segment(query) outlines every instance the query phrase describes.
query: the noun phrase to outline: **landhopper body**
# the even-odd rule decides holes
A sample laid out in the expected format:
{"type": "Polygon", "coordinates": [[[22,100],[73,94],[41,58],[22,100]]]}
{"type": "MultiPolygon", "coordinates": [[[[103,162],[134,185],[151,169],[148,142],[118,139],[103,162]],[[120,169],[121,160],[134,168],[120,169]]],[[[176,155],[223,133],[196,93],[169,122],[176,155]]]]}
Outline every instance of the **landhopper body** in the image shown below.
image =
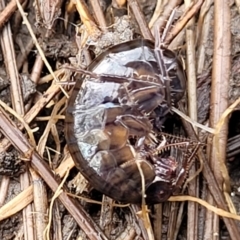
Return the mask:
{"type": "Polygon", "coordinates": [[[118,201],[126,203],[141,203],[144,189],[147,203],[152,204],[165,201],[180,188],[187,174],[188,162],[185,152],[189,145],[188,141],[180,141],[156,131],[156,126],[160,127],[170,109],[170,105],[179,101],[184,93],[186,81],[182,65],[175,53],[163,47],[155,48],[154,43],[149,40],[137,39],[114,46],[97,57],[88,68],[88,73],[77,80],[69,100],[66,115],[65,134],[69,150],[77,168],[93,187],[104,194],[118,201]],[[142,183],[144,177],[144,187],[142,183]]]}

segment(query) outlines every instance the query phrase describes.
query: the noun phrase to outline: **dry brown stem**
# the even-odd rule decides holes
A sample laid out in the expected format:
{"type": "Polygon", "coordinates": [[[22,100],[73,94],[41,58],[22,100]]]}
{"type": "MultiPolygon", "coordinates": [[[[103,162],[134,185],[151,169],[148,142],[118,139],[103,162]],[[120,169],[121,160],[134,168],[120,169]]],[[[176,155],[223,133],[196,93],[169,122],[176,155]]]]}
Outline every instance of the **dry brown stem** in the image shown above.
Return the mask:
{"type": "Polygon", "coordinates": [[[47,213],[48,209],[47,194],[47,190],[41,177],[32,169],[30,169],[31,176],[32,178],[32,182],[33,186],[30,188],[34,190],[33,191],[34,213],[33,214],[35,219],[36,235],[38,239],[43,239],[43,233],[48,221],[47,213]]]}
{"type": "Polygon", "coordinates": [[[153,227],[154,235],[155,239],[161,239],[162,233],[162,224],[163,220],[162,211],[163,204],[158,204],[154,206],[154,210],[153,227]]]}
{"type": "MultiPolygon", "coordinates": [[[[10,23],[7,23],[2,31],[1,41],[1,45],[4,55],[4,61],[6,66],[6,70],[10,78],[11,82],[11,94],[12,104],[14,109],[19,115],[24,116],[24,105],[21,86],[21,79],[18,72],[17,67],[14,46],[12,36],[12,32],[10,27],[10,23]]],[[[23,210],[23,223],[24,233],[25,237],[30,239],[35,237],[34,236],[33,223],[33,219],[31,214],[33,209],[30,203],[23,210]]],[[[28,172],[24,172],[26,173],[21,174],[20,178],[21,188],[23,190],[29,187],[30,182],[28,172]]],[[[1,1],[1,6],[4,7],[5,5],[4,1],[1,1]]]]}
{"type": "MultiPolygon", "coordinates": [[[[229,2],[221,0],[214,3],[214,18],[215,22],[214,29],[214,47],[213,64],[212,77],[211,96],[210,125],[214,127],[220,118],[222,114],[228,106],[228,90],[231,66],[231,44],[230,21],[230,9],[229,2]]],[[[214,136],[218,138],[218,143],[209,139],[209,146],[208,150],[210,158],[210,163],[219,186],[223,191],[229,193],[230,191],[230,184],[228,174],[225,163],[226,155],[226,147],[228,127],[227,121],[226,120],[218,135],[214,136]]],[[[219,220],[217,216],[207,211],[205,237],[210,237],[213,232],[219,234],[219,220]]],[[[231,239],[236,239],[239,237],[234,233],[231,239]]],[[[209,203],[213,203],[212,197],[208,196],[209,203]]]]}
{"type": "Polygon", "coordinates": [[[133,1],[129,1],[129,3],[128,3],[133,13],[140,28],[143,38],[152,40],[154,39],[152,34],[146,22],[142,12],[140,9],[138,2],[135,0],[131,0],[133,1]]]}
{"type": "MultiPolygon", "coordinates": [[[[2,28],[4,24],[8,21],[12,14],[16,11],[17,7],[16,1],[15,0],[11,0],[11,1],[7,6],[2,9],[0,16],[0,28],[2,28]]],[[[20,3],[23,3],[24,1],[25,0],[20,0],[20,3]]]]}
{"type": "Polygon", "coordinates": [[[99,226],[100,224],[101,229],[103,229],[107,237],[111,237],[110,236],[113,226],[112,222],[113,208],[113,199],[110,198],[104,195],[103,194],[101,209],[100,222],[99,226]]]}
{"type": "MultiPolygon", "coordinates": [[[[186,27],[186,62],[187,68],[186,70],[187,74],[188,104],[188,110],[190,118],[197,121],[197,96],[196,89],[197,91],[196,74],[196,65],[195,58],[196,60],[195,45],[195,41],[196,37],[195,32],[195,18],[192,18],[188,23],[186,27]]],[[[188,220],[187,237],[188,239],[197,240],[198,236],[198,206],[197,204],[192,202],[188,204],[188,220]]],[[[188,184],[188,192],[190,196],[198,196],[198,178],[196,177],[188,184]]],[[[196,171],[196,164],[194,164],[189,171],[189,176],[193,176],[196,171]]],[[[192,1],[185,0],[185,5],[187,9],[191,5],[192,1]]],[[[196,133],[198,128],[195,128],[196,133]]]]}
{"type": "Polygon", "coordinates": [[[91,0],[91,4],[94,12],[95,14],[95,16],[99,25],[99,26],[103,32],[106,32],[107,30],[107,26],[105,18],[99,2],[99,0],[91,0]]]}
{"type": "Polygon", "coordinates": [[[200,74],[203,72],[205,60],[205,53],[207,41],[208,35],[209,37],[209,32],[211,24],[210,23],[211,17],[211,13],[210,9],[213,2],[212,0],[208,0],[204,2],[201,9],[199,18],[198,23],[198,34],[196,40],[197,38],[198,45],[197,43],[198,49],[198,55],[197,60],[198,58],[197,67],[197,73],[200,74]]]}

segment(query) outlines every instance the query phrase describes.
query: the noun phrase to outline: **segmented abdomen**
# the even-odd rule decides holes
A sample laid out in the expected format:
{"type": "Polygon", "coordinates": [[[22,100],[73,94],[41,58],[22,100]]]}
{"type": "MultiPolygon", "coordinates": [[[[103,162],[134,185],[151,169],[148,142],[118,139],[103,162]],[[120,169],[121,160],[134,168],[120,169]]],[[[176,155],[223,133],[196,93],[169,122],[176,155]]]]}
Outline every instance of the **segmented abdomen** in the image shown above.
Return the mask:
{"type": "MultiPolygon", "coordinates": [[[[142,191],[141,177],[137,163],[139,164],[143,172],[146,190],[155,178],[155,172],[154,165],[146,159],[147,154],[144,151],[144,145],[148,143],[150,134],[153,129],[151,115],[154,109],[165,103],[165,95],[164,82],[160,74],[157,61],[154,56],[154,49],[148,46],[153,44],[146,40],[137,40],[132,42],[114,47],[95,60],[89,69],[101,77],[95,78],[89,76],[77,81],[70,99],[66,115],[66,129],[65,133],[69,149],[76,166],[91,184],[94,188],[118,201],[133,203],[137,203],[141,201],[142,191]],[[103,56],[105,60],[100,61],[103,56]]],[[[177,83],[178,78],[174,85],[179,84],[180,91],[183,83],[177,83]]],[[[171,66],[170,62],[167,66],[171,66]]]]}

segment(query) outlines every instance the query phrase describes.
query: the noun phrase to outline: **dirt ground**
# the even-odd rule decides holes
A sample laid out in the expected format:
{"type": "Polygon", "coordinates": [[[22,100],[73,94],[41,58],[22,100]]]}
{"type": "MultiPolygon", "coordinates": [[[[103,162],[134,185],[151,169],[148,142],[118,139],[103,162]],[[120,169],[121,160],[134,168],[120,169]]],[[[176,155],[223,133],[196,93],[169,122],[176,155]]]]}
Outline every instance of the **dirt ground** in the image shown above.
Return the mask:
{"type": "Polygon", "coordinates": [[[0,239],[105,239],[123,240],[140,239],[172,240],[177,239],[206,240],[216,239],[239,239],[240,233],[240,142],[240,76],[239,49],[240,33],[240,8],[239,1],[210,0],[186,1],[173,0],[167,1],[154,0],[150,1],[142,0],[80,0],[76,1],[44,0],[13,0],[9,2],[1,0],[0,5],[1,48],[0,53],[0,226],[0,239]],[[196,142],[200,145],[198,152],[191,156],[194,160],[185,183],[181,187],[181,192],[163,203],[152,205],[125,204],[115,201],[94,189],[76,168],[68,150],[64,131],[66,107],[75,82],[91,62],[110,47],[139,38],[154,40],[156,33],[161,36],[162,44],[176,53],[183,63],[187,79],[184,97],[178,102],[167,116],[163,130],[182,138],[189,143],[196,142]]]}

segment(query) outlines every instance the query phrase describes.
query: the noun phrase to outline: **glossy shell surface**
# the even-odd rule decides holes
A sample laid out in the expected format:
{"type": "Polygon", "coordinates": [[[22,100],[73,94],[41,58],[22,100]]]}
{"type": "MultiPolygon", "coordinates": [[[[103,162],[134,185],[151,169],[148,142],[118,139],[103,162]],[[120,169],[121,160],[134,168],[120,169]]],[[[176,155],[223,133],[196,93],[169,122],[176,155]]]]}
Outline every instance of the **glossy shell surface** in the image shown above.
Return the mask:
{"type": "MultiPolygon", "coordinates": [[[[69,150],[77,168],[95,189],[118,201],[129,203],[140,203],[142,196],[142,175],[144,177],[147,203],[156,203],[164,201],[173,193],[174,185],[182,171],[181,166],[176,166],[176,158],[158,156],[152,157],[149,151],[157,147],[160,143],[155,143],[151,139],[156,108],[160,109],[163,116],[169,111],[166,102],[166,89],[165,84],[166,78],[162,76],[157,55],[159,50],[155,50],[154,43],[148,40],[139,39],[117,45],[98,56],[89,67],[88,71],[95,73],[97,77],[85,76],[77,80],[72,93],[70,97],[66,114],[65,134],[69,150]]],[[[185,88],[185,76],[180,62],[173,52],[165,48],[162,50],[164,63],[171,81],[171,100],[176,103],[182,96],[185,88]]]]}

